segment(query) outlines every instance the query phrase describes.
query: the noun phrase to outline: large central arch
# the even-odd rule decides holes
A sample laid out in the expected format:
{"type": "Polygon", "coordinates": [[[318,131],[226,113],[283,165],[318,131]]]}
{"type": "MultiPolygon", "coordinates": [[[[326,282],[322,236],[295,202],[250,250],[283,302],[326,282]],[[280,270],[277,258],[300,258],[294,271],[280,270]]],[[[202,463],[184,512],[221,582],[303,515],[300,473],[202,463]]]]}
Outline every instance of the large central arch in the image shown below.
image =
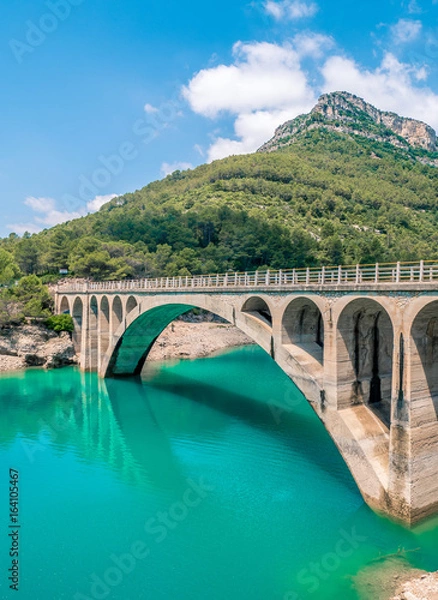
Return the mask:
{"type": "Polygon", "coordinates": [[[115,377],[135,375],[140,374],[149,353],[157,338],[171,322],[183,314],[195,308],[206,310],[212,312],[240,329],[272,356],[272,326],[267,319],[254,318],[251,312],[236,310],[227,302],[217,303],[213,306],[209,303],[208,298],[191,298],[191,303],[174,302],[170,296],[164,303],[162,299],[157,301],[157,305],[147,307],[141,310],[132,310],[138,305],[131,301],[129,306],[130,310],[119,324],[112,341],[101,363],[100,374],[106,377],[115,377]]]}

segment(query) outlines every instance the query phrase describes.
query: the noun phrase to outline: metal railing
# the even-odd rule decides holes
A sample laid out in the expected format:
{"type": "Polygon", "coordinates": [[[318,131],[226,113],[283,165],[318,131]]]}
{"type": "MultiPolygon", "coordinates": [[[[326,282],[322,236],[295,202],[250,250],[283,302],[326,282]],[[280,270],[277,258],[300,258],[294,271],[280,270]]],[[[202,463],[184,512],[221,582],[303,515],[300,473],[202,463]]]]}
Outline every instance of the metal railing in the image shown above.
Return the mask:
{"type": "Polygon", "coordinates": [[[147,291],[184,290],[189,292],[194,290],[207,289],[221,290],[231,288],[263,288],[267,287],[288,288],[312,286],[338,286],[343,285],[359,286],[363,284],[438,283],[438,261],[421,261],[406,263],[401,262],[381,264],[310,268],[245,272],[231,272],[219,274],[150,278],[131,280],[100,282],[89,281],[67,283],[57,287],[58,293],[78,292],[83,293],[90,292],[147,291]]]}

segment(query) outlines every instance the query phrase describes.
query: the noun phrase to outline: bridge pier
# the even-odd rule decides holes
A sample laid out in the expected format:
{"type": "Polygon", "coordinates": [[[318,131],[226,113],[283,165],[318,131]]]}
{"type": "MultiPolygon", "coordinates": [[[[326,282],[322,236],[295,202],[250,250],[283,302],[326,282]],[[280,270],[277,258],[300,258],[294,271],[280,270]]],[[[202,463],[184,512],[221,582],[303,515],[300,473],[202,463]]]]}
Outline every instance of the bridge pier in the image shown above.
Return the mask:
{"type": "Polygon", "coordinates": [[[366,502],[375,510],[409,526],[438,512],[438,281],[419,282],[414,279],[407,282],[362,284],[356,270],[354,285],[338,282],[344,278],[337,270],[335,283],[313,282],[307,273],[305,283],[298,283],[296,273],[289,283],[284,272],[274,280],[258,276],[257,285],[247,276],[230,287],[228,277],[200,278],[199,285],[189,280],[173,290],[165,286],[148,288],[145,282],[85,285],[80,289],[63,288],[58,290],[56,301],[57,311],[71,313],[75,323],[74,342],[79,354],[81,370],[98,371],[102,377],[116,377],[140,374],[150,348],[165,327],[178,316],[194,307],[211,311],[238,327],[264,349],[300,389],[324,424],[347,464],[366,502]]]}

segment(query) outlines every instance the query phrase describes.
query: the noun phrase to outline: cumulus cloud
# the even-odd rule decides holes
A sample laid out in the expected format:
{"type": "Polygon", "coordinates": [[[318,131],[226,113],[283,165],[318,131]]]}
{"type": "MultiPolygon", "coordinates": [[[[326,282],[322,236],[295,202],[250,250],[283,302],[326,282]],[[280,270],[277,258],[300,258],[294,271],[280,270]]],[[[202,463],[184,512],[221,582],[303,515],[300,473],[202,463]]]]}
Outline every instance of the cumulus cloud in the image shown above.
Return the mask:
{"type": "Polygon", "coordinates": [[[171,164],[164,162],[161,166],[161,172],[163,176],[164,177],[165,177],[171,174],[177,170],[184,171],[182,170],[192,169],[193,167],[192,163],[186,162],[175,162],[171,164]]]}
{"type": "Polygon", "coordinates": [[[419,84],[426,76],[425,70],[399,61],[393,54],[387,53],[384,57],[380,66],[374,70],[364,69],[353,60],[339,56],[330,57],[323,66],[322,71],[324,78],[324,91],[344,90],[349,91],[363,98],[383,110],[396,112],[402,116],[411,117],[425,121],[436,129],[438,128],[438,96],[430,88],[419,84]]]}
{"type": "MultiPolygon", "coordinates": [[[[306,74],[301,68],[299,52],[291,45],[278,45],[264,42],[258,43],[247,43],[237,42],[233,49],[234,62],[230,65],[223,65],[203,70],[196,74],[182,92],[194,112],[212,119],[224,114],[235,115],[235,133],[238,139],[218,138],[209,149],[208,160],[214,160],[230,154],[239,154],[254,151],[273,134],[275,127],[288,118],[292,118],[310,109],[315,101],[315,94],[308,83],[306,74]]],[[[314,40],[313,53],[319,42],[314,40]]],[[[301,48],[304,49],[304,37],[301,41],[301,48]]]]}
{"type": "Polygon", "coordinates": [[[105,204],[117,196],[114,194],[97,196],[85,204],[83,208],[76,211],[70,212],[66,210],[59,210],[55,199],[48,197],[36,197],[30,196],[25,199],[24,204],[30,208],[36,213],[33,223],[21,223],[8,225],[8,229],[18,234],[23,234],[24,232],[35,233],[45,228],[52,227],[58,224],[78,218],[97,211],[105,204]]]}
{"type": "Polygon", "coordinates": [[[266,13],[277,20],[281,20],[285,19],[292,20],[296,20],[304,18],[309,18],[314,16],[318,10],[317,4],[313,2],[309,3],[301,0],[284,0],[277,2],[273,0],[268,0],[264,6],[266,13]]]}
{"type": "Polygon", "coordinates": [[[329,50],[335,46],[335,42],[332,37],[317,33],[312,32],[298,33],[293,39],[293,46],[300,58],[308,57],[315,58],[321,58],[329,50]]]}
{"type": "Polygon", "coordinates": [[[422,22],[418,20],[406,19],[400,19],[396,24],[391,27],[391,31],[393,39],[396,44],[403,44],[412,42],[417,39],[420,34],[422,30],[422,22]]]}

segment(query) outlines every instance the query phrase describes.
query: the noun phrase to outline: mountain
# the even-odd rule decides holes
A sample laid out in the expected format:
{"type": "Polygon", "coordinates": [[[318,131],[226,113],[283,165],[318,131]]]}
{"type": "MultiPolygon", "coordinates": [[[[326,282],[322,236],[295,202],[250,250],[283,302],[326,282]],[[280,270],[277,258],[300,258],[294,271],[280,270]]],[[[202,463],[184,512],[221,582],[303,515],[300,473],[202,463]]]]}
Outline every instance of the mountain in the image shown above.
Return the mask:
{"type": "Polygon", "coordinates": [[[414,119],[401,117],[394,113],[381,111],[357,96],[346,92],[334,92],[320,97],[316,105],[309,114],[300,116],[278,127],[273,138],[260,148],[259,152],[271,152],[292,144],[298,137],[309,131],[323,128],[335,132],[365,137],[372,140],[391,144],[398,148],[406,149],[413,148],[421,149],[431,153],[438,152],[438,145],[436,133],[429,125],[414,119]]]}
{"type": "Polygon", "coordinates": [[[105,279],[198,273],[253,270],[260,267],[289,268],[326,264],[345,264],[438,259],[438,157],[436,134],[427,124],[380,111],[354,95],[342,92],[322,96],[312,111],[279,127],[273,138],[254,154],[231,157],[184,172],[178,171],[135,192],[116,198],[95,213],[31,236],[12,236],[0,241],[0,283],[19,267],[23,273],[47,274],[47,280],[58,278],[59,269],[67,268],[75,276],[105,279]]]}

